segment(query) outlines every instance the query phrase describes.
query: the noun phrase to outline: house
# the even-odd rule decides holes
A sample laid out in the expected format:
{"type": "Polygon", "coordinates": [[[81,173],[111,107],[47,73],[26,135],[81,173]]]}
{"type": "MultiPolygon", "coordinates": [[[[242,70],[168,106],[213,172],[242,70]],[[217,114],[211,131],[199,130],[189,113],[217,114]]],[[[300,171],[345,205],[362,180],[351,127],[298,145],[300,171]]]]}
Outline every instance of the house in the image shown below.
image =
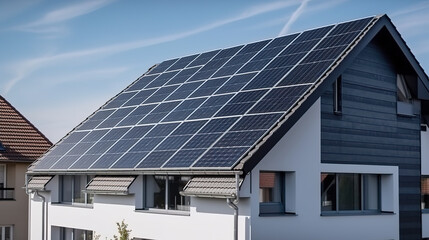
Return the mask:
{"type": "Polygon", "coordinates": [[[28,214],[29,198],[25,191],[24,186],[26,185],[25,176],[28,166],[50,148],[52,144],[45,136],[10,104],[7,100],[0,96],[0,240],[27,239],[28,235],[28,214]]]}
{"type": "Polygon", "coordinates": [[[135,239],[429,239],[429,210],[427,186],[429,177],[429,79],[388,17],[381,15],[323,27],[272,39],[165,61],[153,67],[81,123],[29,168],[27,190],[31,193],[31,239],[89,239],[93,236],[110,237],[117,233],[116,224],[124,220],[135,239]]]}

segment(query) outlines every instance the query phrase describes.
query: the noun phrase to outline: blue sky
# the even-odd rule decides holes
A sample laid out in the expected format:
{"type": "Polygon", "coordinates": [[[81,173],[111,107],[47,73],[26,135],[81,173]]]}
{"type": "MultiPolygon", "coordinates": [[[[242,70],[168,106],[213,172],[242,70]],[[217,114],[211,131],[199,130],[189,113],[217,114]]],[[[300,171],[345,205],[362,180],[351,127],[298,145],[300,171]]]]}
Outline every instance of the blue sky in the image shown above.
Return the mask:
{"type": "Polygon", "coordinates": [[[265,1],[246,0],[240,1],[170,1],[160,0],[136,1],[94,0],[88,1],[0,0],[0,94],[10,102],[46,135],[53,142],[57,141],[88,116],[147,70],[151,66],[164,60],[210,50],[233,46],[326,25],[384,13],[388,14],[423,67],[429,73],[429,0],[390,1],[382,0],[303,0],[265,1]]]}

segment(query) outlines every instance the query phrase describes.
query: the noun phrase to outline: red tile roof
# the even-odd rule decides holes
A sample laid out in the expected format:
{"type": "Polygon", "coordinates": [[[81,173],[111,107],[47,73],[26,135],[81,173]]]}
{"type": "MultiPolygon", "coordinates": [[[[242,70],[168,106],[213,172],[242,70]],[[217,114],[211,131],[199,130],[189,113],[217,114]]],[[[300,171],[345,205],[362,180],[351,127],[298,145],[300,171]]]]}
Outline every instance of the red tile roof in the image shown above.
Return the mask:
{"type": "Polygon", "coordinates": [[[7,161],[32,162],[42,155],[45,151],[49,149],[52,144],[44,135],[21,114],[7,101],[0,95],[0,143],[4,146],[5,150],[0,151],[0,161],[7,161]]]}

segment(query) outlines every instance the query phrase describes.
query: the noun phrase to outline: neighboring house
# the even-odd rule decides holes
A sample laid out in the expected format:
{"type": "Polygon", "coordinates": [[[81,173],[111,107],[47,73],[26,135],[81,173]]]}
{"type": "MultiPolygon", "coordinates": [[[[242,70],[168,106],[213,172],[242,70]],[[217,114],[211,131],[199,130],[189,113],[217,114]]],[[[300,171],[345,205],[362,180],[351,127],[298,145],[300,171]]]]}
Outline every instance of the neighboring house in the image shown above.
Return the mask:
{"type": "Polygon", "coordinates": [[[14,239],[19,240],[28,238],[28,213],[29,199],[24,188],[26,184],[25,179],[25,175],[28,166],[48,150],[52,143],[40,132],[22,115],[8,102],[0,95],[0,240],[10,240],[14,239]]]}
{"type": "Polygon", "coordinates": [[[95,235],[110,238],[117,233],[116,223],[124,220],[135,239],[412,239],[429,238],[429,210],[427,185],[429,180],[429,79],[387,16],[383,15],[328,26],[273,39],[166,61],[152,68],[81,123],[28,169],[28,190],[35,192],[31,197],[31,239],[89,239],[95,235]]]}

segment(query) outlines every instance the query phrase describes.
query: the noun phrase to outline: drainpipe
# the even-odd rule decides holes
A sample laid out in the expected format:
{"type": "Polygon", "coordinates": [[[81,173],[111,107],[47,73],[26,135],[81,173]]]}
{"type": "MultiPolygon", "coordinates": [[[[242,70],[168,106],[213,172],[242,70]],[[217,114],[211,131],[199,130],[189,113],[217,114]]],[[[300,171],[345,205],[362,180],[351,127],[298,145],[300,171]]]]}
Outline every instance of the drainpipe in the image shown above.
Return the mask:
{"type": "Polygon", "coordinates": [[[234,209],[234,240],[238,240],[238,218],[239,210],[238,206],[239,198],[239,174],[237,173],[235,174],[236,186],[236,193],[231,195],[234,198],[227,198],[227,202],[228,206],[234,209]]]}
{"type": "Polygon", "coordinates": [[[28,239],[31,239],[31,231],[30,233],[31,225],[31,199],[30,194],[28,190],[28,176],[26,173],[25,178],[25,191],[28,196],[28,218],[27,222],[28,226],[27,228],[28,232],[28,239]]]}
{"type": "Polygon", "coordinates": [[[38,190],[35,190],[35,195],[39,196],[42,200],[42,240],[46,239],[45,238],[45,199],[46,201],[45,197],[39,194],[38,190]]]}

